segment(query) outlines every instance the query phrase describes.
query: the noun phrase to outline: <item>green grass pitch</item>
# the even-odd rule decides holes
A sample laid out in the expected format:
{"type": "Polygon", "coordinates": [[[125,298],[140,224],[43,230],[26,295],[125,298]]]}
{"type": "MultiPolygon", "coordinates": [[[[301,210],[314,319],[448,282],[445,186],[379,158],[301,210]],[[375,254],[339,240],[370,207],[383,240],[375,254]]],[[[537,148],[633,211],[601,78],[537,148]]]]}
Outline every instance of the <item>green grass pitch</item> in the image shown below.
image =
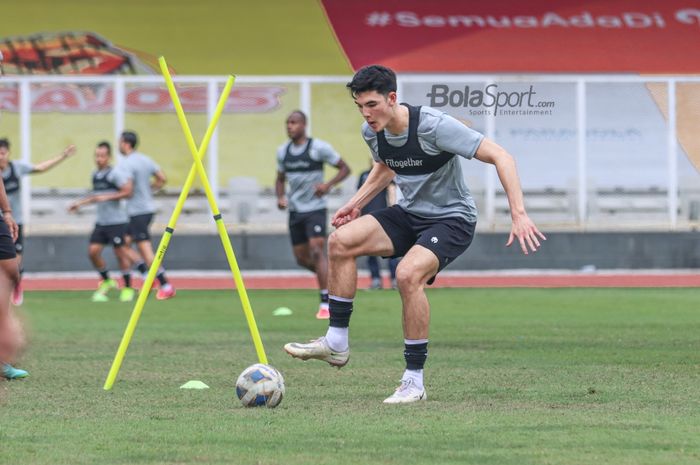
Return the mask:
{"type": "Polygon", "coordinates": [[[93,305],[85,292],[28,292],[23,308],[32,342],[21,366],[32,372],[27,380],[0,383],[0,462],[10,464],[329,464],[695,464],[700,463],[700,289],[437,289],[428,291],[433,307],[426,385],[430,401],[418,405],[386,406],[380,402],[394,390],[403,371],[400,301],[395,291],[359,292],[351,327],[351,361],[342,371],[316,361],[300,362],[282,352],[284,342],[306,340],[324,334],[326,323],[315,320],[316,296],[312,291],[251,291],[250,297],[270,362],[284,374],[288,393],[278,409],[243,409],[233,392],[236,375],[257,360],[235,291],[181,291],[174,300],[147,303],[113,391],[106,392],[101,388],[132,308],[117,302],[93,305]],[[206,382],[211,389],[200,391],[180,390],[179,386],[192,378],[206,382]],[[294,309],[292,317],[274,317],[271,312],[281,305],[294,309]]]}

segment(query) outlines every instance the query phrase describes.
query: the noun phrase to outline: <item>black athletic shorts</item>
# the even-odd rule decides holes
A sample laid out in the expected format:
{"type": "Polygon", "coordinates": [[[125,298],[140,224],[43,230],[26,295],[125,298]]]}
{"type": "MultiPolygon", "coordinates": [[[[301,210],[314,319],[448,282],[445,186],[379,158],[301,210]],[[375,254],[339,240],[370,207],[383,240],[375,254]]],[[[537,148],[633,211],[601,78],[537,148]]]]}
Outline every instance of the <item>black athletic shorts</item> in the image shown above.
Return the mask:
{"type": "Polygon", "coordinates": [[[325,237],[326,233],[327,213],[325,208],[320,210],[300,213],[291,211],[289,213],[289,227],[292,245],[294,246],[308,242],[311,237],[325,237]]]}
{"type": "Polygon", "coordinates": [[[139,242],[147,240],[150,240],[151,237],[149,232],[149,228],[154,216],[152,213],[144,214],[130,217],[127,233],[131,237],[134,242],[139,242]]]}
{"type": "MultiPolygon", "coordinates": [[[[460,255],[466,251],[473,239],[476,223],[470,223],[459,217],[432,219],[423,218],[407,212],[397,205],[369,213],[376,218],[391,240],[394,248],[393,258],[404,256],[410,248],[417,244],[426,248],[435,254],[439,261],[438,273],[460,255]]],[[[427,282],[431,285],[434,281],[434,276],[427,282]]]]}
{"type": "Polygon", "coordinates": [[[17,239],[14,244],[15,244],[15,248],[16,254],[22,254],[23,252],[23,225],[19,224],[18,225],[18,235],[17,239]]]}
{"type": "Polygon", "coordinates": [[[12,238],[11,233],[7,225],[4,221],[0,220],[0,260],[12,259],[16,258],[16,250],[14,242],[12,238]]]}
{"type": "Polygon", "coordinates": [[[111,245],[115,248],[123,246],[128,225],[126,224],[106,225],[96,225],[90,237],[89,243],[94,244],[111,245]]]}

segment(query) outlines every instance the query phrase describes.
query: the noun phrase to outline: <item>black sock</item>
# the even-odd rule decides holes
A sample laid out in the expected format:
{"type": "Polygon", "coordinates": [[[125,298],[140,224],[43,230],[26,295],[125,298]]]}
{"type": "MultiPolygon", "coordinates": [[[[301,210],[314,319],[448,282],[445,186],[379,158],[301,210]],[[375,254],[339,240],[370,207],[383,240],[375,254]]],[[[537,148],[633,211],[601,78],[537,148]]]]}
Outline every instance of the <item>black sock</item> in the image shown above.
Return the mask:
{"type": "Polygon", "coordinates": [[[129,272],[122,272],[122,275],[124,283],[124,287],[128,288],[131,287],[131,273],[129,272]]]}
{"type": "Polygon", "coordinates": [[[103,268],[104,269],[97,270],[103,280],[108,280],[109,278],[109,272],[108,270],[103,268]]]}
{"type": "Polygon", "coordinates": [[[349,323],[352,311],[353,311],[353,304],[352,300],[348,301],[343,301],[330,297],[329,302],[329,311],[330,313],[329,326],[334,327],[345,328],[349,327],[349,323]]]}
{"type": "Polygon", "coordinates": [[[157,278],[161,286],[161,287],[167,285],[168,282],[165,276],[165,274],[164,270],[160,269],[157,275],[157,278]]]}
{"type": "Polygon", "coordinates": [[[328,304],[329,302],[329,295],[327,290],[321,290],[320,293],[320,302],[328,304]]]}
{"type": "Polygon", "coordinates": [[[147,274],[148,270],[144,262],[140,262],[135,265],[137,270],[143,275],[147,274]]]}
{"type": "Polygon", "coordinates": [[[425,362],[427,358],[427,342],[424,343],[416,344],[405,344],[404,358],[405,358],[407,370],[423,370],[425,362]]]}

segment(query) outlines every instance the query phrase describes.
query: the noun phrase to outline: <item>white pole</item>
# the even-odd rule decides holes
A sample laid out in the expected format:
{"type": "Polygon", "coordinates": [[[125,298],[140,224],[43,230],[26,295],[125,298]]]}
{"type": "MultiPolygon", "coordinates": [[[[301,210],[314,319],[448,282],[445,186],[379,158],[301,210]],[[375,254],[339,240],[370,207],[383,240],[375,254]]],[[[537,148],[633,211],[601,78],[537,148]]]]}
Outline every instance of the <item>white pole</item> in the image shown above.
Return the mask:
{"type": "MultiPolygon", "coordinates": [[[[219,175],[219,150],[218,127],[212,135],[209,145],[207,154],[208,158],[208,175],[213,195],[217,205],[221,205],[219,195],[220,191],[218,173],[219,175]]],[[[211,78],[208,83],[207,102],[207,120],[210,121],[213,119],[218,99],[219,88],[217,80],[211,78]]]]}
{"type": "MultiPolygon", "coordinates": [[[[486,223],[491,227],[495,227],[495,194],[496,184],[495,167],[488,164],[485,167],[485,211],[486,223]]],[[[491,140],[495,140],[496,121],[495,120],[496,115],[494,114],[487,114],[485,121],[485,136],[491,140]]],[[[495,83],[490,80],[484,84],[487,86],[495,83]]]]}
{"type": "Polygon", "coordinates": [[[300,110],[304,112],[307,116],[307,135],[312,135],[312,126],[311,103],[311,82],[307,79],[303,79],[300,83],[300,110]]]}
{"type": "MultiPolygon", "coordinates": [[[[114,81],[113,98],[113,108],[114,112],[113,119],[114,143],[117,144],[125,126],[125,114],[126,110],[125,93],[125,84],[123,80],[118,78],[114,81]]],[[[117,146],[114,151],[117,155],[117,160],[122,158],[117,146]]]]}
{"type": "MultiPolygon", "coordinates": [[[[31,89],[29,81],[23,80],[19,84],[20,98],[20,150],[22,155],[21,160],[30,165],[32,160],[31,139],[31,89]]],[[[31,220],[30,216],[31,206],[31,180],[29,176],[25,176],[22,180],[22,188],[20,194],[23,223],[28,224],[31,220]]]]}
{"type": "Polygon", "coordinates": [[[667,192],[668,198],[668,207],[670,226],[675,229],[677,225],[678,195],[678,180],[677,157],[676,99],[676,81],[671,78],[668,82],[668,113],[669,111],[668,124],[667,156],[668,162],[668,188],[667,192]]]}
{"type": "Polygon", "coordinates": [[[578,197],[577,214],[579,226],[584,226],[587,220],[587,175],[586,142],[587,131],[586,122],[586,82],[580,78],[577,82],[577,156],[578,174],[577,182],[578,197]]]}

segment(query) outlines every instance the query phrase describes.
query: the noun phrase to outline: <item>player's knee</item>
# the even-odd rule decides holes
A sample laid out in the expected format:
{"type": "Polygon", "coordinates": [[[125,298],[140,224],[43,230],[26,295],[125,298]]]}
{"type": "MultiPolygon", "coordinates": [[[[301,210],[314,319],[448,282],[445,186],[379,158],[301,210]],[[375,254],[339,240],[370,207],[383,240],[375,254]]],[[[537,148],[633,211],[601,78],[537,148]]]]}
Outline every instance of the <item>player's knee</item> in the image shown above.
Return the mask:
{"type": "Polygon", "coordinates": [[[101,253],[101,249],[97,247],[89,247],[88,252],[89,258],[95,260],[93,259],[99,258],[101,253]]]}
{"type": "Polygon", "coordinates": [[[399,266],[396,271],[396,279],[399,290],[403,292],[407,291],[411,291],[417,288],[421,285],[419,273],[413,267],[407,266],[399,266]]]}
{"type": "Polygon", "coordinates": [[[296,262],[299,266],[304,267],[308,267],[309,265],[309,261],[306,257],[298,255],[295,255],[296,262]]]}
{"type": "Polygon", "coordinates": [[[325,247],[322,245],[312,245],[310,249],[310,258],[313,263],[315,263],[320,259],[324,258],[325,254],[325,247]]]}
{"type": "Polygon", "coordinates": [[[328,241],[328,256],[330,260],[346,258],[350,257],[350,246],[347,235],[342,233],[342,231],[336,230],[329,236],[328,241]]]}
{"type": "Polygon", "coordinates": [[[20,280],[19,267],[13,267],[12,269],[7,272],[7,276],[10,283],[12,287],[13,288],[19,284],[20,280]]]}

